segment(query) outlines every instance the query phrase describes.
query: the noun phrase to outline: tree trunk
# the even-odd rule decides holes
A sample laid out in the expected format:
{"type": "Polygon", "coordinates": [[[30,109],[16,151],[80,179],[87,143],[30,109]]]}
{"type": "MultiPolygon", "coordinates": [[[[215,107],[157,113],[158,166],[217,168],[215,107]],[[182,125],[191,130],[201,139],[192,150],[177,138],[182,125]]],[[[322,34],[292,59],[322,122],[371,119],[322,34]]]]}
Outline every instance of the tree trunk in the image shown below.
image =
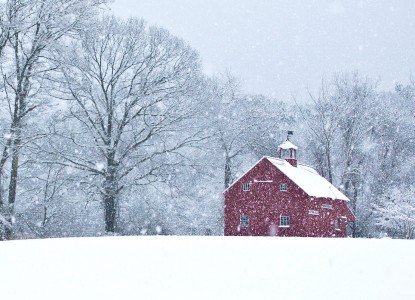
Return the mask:
{"type": "Polygon", "coordinates": [[[13,150],[12,159],[12,163],[10,175],[9,191],[8,198],[8,202],[10,207],[13,207],[16,199],[17,178],[18,176],[18,168],[19,158],[18,151],[16,148],[13,150]]]}
{"type": "Polygon", "coordinates": [[[326,145],[325,149],[327,161],[327,167],[328,181],[331,183],[333,183],[332,168],[331,158],[331,154],[330,151],[331,147],[329,142],[327,142],[326,145]]]}
{"type": "Polygon", "coordinates": [[[226,155],[225,160],[225,165],[224,180],[224,184],[226,190],[231,184],[231,160],[227,153],[226,155]]]}
{"type": "MultiPolygon", "coordinates": [[[[354,186],[354,190],[352,200],[351,198],[353,212],[356,216],[357,204],[357,194],[358,194],[356,186],[354,186]]],[[[352,225],[352,237],[355,238],[357,237],[357,227],[356,220],[355,221],[352,225]]]]}
{"type": "MultiPolygon", "coordinates": [[[[10,173],[10,178],[8,196],[7,210],[6,215],[6,219],[12,226],[14,217],[14,208],[16,199],[17,183],[19,163],[19,153],[21,145],[21,136],[22,128],[21,118],[18,112],[25,106],[21,103],[23,102],[20,98],[16,97],[16,102],[14,112],[13,120],[13,124],[11,130],[12,138],[13,140],[11,144],[12,157],[12,161],[10,173]],[[17,105],[18,102],[21,105],[17,105]]],[[[10,239],[12,235],[12,227],[7,227],[5,231],[5,238],[10,239]]],[[[3,155],[2,162],[7,157],[3,155]]]]}
{"type": "Polygon", "coordinates": [[[104,195],[104,200],[105,220],[105,231],[108,232],[115,232],[115,223],[116,211],[115,200],[115,196],[111,194],[108,194],[104,195]]]}
{"type": "MultiPolygon", "coordinates": [[[[15,140],[15,148],[13,149],[12,160],[12,164],[10,174],[9,192],[8,197],[7,213],[6,220],[11,224],[13,224],[14,211],[14,207],[16,198],[17,183],[18,171],[18,165],[19,161],[18,148],[21,140],[15,140]]],[[[5,235],[5,239],[11,239],[12,233],[12,228],[6,226],[5,235]]]]}
{"type": "MultiPolygon", "coordinates": [[[[344,183],[346,195],[350,200],[351,209],[352,213],[356,216],[357,207],[358,189],[357,182],[354,180],[349,179],[344,183]]],[[[354,238],[358,236],[357,231],[357,220],[354,220],[356,221],[352,223],[351,230],[352,237],[354,238]]]]}
{"type": "Polygon", "coordinates": [[[108,156],[107,163],[107,167],[105,180],[104,185],[104,193],[103,198],[104,202],[105,224],[105,231],[112,233],[116,231],[116,227],[117,205],[116,207],[118,189],[117,172],[117,167],[114,161],[114,154],[112,151],[108,156]]]}

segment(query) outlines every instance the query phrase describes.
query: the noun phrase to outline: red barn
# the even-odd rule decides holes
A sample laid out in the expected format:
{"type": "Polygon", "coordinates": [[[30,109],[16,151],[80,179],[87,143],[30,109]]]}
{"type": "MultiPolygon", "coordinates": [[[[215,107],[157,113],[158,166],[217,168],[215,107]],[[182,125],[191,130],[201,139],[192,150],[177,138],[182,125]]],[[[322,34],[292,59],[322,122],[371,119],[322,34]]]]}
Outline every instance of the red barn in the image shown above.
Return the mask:
{"type": "Polygon", "coordinates": [[[256,164],[237,180],[224,192],[225,200],[225,207],[224,216],[225,226],[224,231],[225,235],[278,236],[325,237],[346,237],[346,231],[347,223],[356,220],[347,205],[349,199],[341,192],[312,168],[298,163],[296,157],[297,147],[288,140],[278,147],[278,158],[268,157],[263,157],[256,164]]]}

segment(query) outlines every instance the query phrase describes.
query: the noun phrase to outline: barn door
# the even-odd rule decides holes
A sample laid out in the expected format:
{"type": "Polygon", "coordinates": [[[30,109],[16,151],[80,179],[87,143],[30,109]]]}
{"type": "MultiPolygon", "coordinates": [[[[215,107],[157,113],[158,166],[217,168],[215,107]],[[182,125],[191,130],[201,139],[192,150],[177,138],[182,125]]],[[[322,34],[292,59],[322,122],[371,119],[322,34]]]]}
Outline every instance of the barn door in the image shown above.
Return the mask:
{"type": "Polygon", "coordinates": [[[277,224],[271,224],[270,226],[269,224],[269,228],[268,232],[269,236],[278,236],[278,230],[279,228],[277,224]]]}

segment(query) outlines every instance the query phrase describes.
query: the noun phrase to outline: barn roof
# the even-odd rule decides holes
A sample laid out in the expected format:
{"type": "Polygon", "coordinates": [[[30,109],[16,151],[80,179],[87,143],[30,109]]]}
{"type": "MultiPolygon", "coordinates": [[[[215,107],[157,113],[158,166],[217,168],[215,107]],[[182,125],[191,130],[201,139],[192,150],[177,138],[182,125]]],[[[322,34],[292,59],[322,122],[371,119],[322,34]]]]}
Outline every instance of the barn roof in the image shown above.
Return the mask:
{"type": "Polygon", "coordinates": [[[306,193],[310,196],[315,197],[338,199],[348,201],[350,200],[347,197],[328,181],[323,177],[321,176],[311,167],[299,164],[297,167],[292,166],[291,164],[283,159],[276,158],[270,157],[264,157],[269,161],[290,179],[296,184],[306,193]]]}
{"type": "Polygon", "coordinates": [[[328,181],[323,177],[319,175],[317,171],[310,167],[305,165],[299,164],[295,167],[285,160],[284,159],[276,158],[265,156],[251,167],[251,168],[235,181],[225,190],[225,192],[228,190],[263,159],[267,159],[273,165],[277,168],[290,179],[308,195],[312,197],[321,198],[329,198],[342,200],[349,201],[347,197],[328,181]]]}

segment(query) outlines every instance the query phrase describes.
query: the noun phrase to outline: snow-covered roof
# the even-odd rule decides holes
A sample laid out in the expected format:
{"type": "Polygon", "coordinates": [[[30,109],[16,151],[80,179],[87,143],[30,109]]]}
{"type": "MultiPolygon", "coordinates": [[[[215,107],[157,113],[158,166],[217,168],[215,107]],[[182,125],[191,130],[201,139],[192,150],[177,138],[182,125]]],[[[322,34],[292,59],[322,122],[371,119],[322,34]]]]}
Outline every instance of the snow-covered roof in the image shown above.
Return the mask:
{"type": "Polygon", "coordinates": [[[348,201],[350,200],[347,197],[322,176],[321,176],[311,167],[299,164],[295,167],[288,162],[283,159],[276,158],[270,157],[266,157],[269,161],[290,179],[301,188],[304,192],[310,196],[315,197],[338,199],[348,201]]]}
{"type": "Polygon", "coordinates": [[[279,148],[284,149],[298,149],[298,147],[296,146],[288,140],[286,140],[286,141],[278,146],[279,148]]]}

